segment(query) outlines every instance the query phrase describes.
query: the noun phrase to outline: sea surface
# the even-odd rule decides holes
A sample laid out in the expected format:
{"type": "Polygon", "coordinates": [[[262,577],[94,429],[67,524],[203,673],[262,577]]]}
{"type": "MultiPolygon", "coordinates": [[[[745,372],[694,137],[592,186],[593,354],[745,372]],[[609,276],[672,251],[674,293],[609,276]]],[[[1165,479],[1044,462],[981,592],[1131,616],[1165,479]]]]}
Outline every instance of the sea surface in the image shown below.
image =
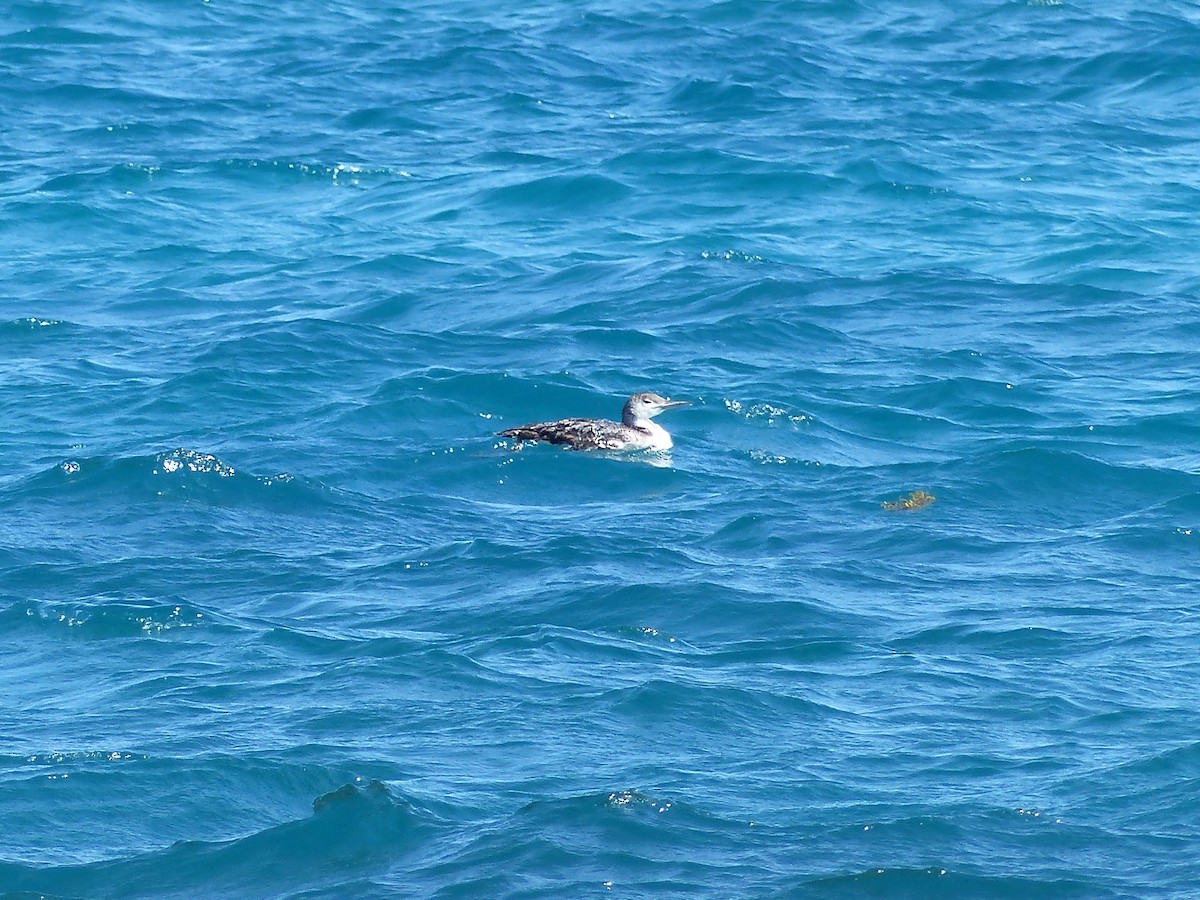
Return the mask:
{"type": "Polygon", "coordinates": [[[0,890],[2,898],[1148,898],[1197,896],[1200,864],[1200,9],[1194,3],[841,0],[482,3],[12,0],[0,23],[0,890]],[[640,389],[691,402],[659,419],[676,440],[669,454],[600,455],[497,438],[503,427],[568,416],[612,416],[640,389]]]}

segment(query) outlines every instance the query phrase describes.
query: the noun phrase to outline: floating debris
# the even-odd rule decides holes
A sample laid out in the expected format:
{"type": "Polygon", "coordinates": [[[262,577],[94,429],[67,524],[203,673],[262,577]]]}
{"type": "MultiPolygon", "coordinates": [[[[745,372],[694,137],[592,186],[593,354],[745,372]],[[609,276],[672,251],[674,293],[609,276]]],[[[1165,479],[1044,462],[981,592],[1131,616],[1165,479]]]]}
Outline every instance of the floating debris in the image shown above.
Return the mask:
{"type": "Polygon", "coordinates": [[[915,490],[907,496],[903,496],[894,501],[884,501],[882,505],[883,509],[891,511],[906,511],[919,509],[928,506],[936,500],[935,496],[923,490],[915,490]]]}

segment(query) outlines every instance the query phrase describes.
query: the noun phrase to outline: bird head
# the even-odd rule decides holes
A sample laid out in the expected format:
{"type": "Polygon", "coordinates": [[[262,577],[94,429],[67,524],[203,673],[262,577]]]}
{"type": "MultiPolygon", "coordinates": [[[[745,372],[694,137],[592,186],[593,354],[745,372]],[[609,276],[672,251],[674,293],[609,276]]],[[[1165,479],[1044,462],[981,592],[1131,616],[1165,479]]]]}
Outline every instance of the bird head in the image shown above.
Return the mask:
{"type": "Polygon", "coordinates": [[[657,416],[668,409],[685,405],[689,405],[687,401],[674,401],[652,392],[641,392],[631,396],[625,405],[622,417],[624,424],[631,425],[638,421],[644,421],[657,416]]]}

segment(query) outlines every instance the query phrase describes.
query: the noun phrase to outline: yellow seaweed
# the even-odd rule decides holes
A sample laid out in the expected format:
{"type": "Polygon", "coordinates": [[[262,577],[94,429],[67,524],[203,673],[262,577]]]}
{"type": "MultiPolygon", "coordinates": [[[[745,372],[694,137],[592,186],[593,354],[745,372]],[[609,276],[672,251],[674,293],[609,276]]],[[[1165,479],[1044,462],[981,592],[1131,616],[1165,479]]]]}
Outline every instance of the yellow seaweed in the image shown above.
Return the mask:
{"type": "Polygon", "coordinates": [[[882,505],[883,509],[891,511],[906,511],[919,509],[928,506],[936,500],[935,496],[923,490],[915,490],[907,496],[903,496],[894,501],[884,501],[882,505]]]}

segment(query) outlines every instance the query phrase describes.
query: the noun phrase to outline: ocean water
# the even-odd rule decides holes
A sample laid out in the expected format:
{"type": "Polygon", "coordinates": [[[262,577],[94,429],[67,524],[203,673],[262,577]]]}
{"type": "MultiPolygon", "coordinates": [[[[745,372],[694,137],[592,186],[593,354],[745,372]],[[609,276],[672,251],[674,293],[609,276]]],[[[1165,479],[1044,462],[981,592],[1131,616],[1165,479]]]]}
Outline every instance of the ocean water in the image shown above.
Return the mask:
{"type": "Polygon", "coordinates": [[[313,3],[13,0],[0,27],[0,893],[11,898],[683,897],[1089,898],[1195,896],[1200,870],[1200,12],[1189,2],[724,2],[313,3]],[[615,416],[629,393],[649,389],[692,403],[661,418],[677,444],[668,455],[605,456],[505,443],[498,429],[568,415],[615,416]]]}

